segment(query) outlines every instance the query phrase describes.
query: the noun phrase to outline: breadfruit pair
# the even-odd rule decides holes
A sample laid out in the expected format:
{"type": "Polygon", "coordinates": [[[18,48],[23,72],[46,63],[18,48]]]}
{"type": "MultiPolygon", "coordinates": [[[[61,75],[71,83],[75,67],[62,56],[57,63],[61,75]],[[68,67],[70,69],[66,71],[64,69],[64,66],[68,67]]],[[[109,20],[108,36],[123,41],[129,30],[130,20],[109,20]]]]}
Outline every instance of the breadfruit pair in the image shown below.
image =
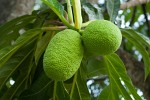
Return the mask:
{"type": "Polygon", "coordinates": [[[81,38],[80,34],[76,31],[69,29],[64,30],[56,34],[49,44],[44,55],[43,66],[44,66],[44,70],[48,77],[55,80],[59,81],[63,81],[68,79],[72,77],[78,69],[82,60],[83,56],[83,52],[85,50],[91,54],[94,55],[107,55],[112,53],[116,51],[119,47],[121,43],[122,37],[121,33],[118,27],[112,23],[108,21],[104,20],[98,20],[91,22],[85,29],[81,38]],[[82,43],[83,40],[83,45],[82,43]],[[83,49],[84,46],[84,50],[83,49]]]}

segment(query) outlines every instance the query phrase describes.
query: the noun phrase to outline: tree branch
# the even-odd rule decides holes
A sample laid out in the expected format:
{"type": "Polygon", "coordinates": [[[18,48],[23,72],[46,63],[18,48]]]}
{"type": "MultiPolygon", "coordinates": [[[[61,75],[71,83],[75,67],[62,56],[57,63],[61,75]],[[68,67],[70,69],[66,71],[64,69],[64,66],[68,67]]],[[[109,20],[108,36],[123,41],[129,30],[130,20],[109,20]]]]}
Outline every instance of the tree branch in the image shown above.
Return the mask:
{"type": "Polygon", "coordinates": [[[32,9],[35,3],[35,0],[12,0],[16,3],[15,4],[12,8],[11,7],[12,11],[7,19],[8,20],[10,20],[17,17],[22,15],[29,14],[32,12],[32,9]]]}
{"type": "Polygon", "coordinates": [[[143,4],[141,5],[142,9],[146,22],[146,23],[148,30],[148,35],[150,38],[150,28],[149,30],[150,27],[147,15],[146,6],[146,4],[143,4]]]}
{"type": "Polygon", "coordinates": [[[126,2],[120,5],[120,9],[122,10],[132,7],[143,4],[150,2],[150,0],[131,0],[128,2],[126,2]]]}
{"type": "Polygon", "coordinates": [[[0,0],[0,13],[1,11],[0,18],[0,25],[6,22],[8,17],[12,11],[12,9],[16,3],[15,0],[0,0]]]}
{"type": "Polygon", "coordinates": [[[130,25],[128,26],[132,26],[134,21],[137,9],[136,5],[133,9],[132,18],[131,16],[130,25]]]}

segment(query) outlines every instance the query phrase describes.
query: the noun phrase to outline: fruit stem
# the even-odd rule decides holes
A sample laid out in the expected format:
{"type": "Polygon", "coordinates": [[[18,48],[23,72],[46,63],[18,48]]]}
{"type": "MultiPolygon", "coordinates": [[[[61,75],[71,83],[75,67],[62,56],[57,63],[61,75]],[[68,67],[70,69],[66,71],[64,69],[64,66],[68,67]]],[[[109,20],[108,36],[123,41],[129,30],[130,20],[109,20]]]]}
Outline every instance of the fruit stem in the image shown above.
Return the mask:
{"type": "Polygon", "coordinates": [[[53,100],[57,100],[55,99],[57,86],[57,81],[54,81],[54,85],[53,96],[53,100]]]}
{"type": "Polygon", "coordinates": [[[84,23],[83,23],[81,27],[82,27],[82,28],[87,26],[87,25],[93,21],[95,20],[92,20],[84,23]]]}
{"type": "Polygon", "coordinates": [[[73,9],[75,22],[75,27],[76,29],[80,29],[82,24],[82,20],[81,9],[81,4],[80,0],[72,0],[73,9]]]}
{"type": "Polygon", "coordinates": [[[75,86],[77,78],[78,71],[77,71],[74,76],[73,83],[72,82],[72,87],[70,95],[70,100],[72,100],[72,98],[74,91],[75,86]]]}
{"type": "Polygon", "coordinates": [[[74,24],[73,19],[72,7],[71,6],[70,0],[66,0],[67,4],[67,8],[69,21],[71,24],[74,24]]]}
{"type": "Polygon", "coordinates": [[[67,28],[66,26],[56,26],[54,27],[42,27],[42,30],[47,31],[52,31],[59,30],[63,30],[67,28]]]}

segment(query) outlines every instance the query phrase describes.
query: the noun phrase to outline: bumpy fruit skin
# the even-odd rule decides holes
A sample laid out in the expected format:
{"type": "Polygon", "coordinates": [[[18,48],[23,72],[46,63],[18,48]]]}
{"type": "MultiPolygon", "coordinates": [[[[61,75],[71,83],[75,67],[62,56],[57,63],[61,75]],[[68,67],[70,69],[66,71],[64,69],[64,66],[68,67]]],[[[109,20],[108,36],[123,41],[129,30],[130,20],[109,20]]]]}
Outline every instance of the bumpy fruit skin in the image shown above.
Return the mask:
{"type": "Polygon", "coordinates": [[[120,46],[122,39],[122,35],[118,27],[109,21],[105,20],[97,20],[92,22],[85,28],[85,29],[82,36],[84,47],[85,45],[85,50],[90,53],[94,55],[107,55],[115,52],[120,46]]]}
{"type": "Polygon", "coordinates": [[[83,49],[81,39],[81,37],[79,33],[75,31],[70,29],[66,29],[58,33],[53,37],[48,46],[44,55],[43,64],[44,70],[47,76],[52,79],[58,81],[64,81],[72,77],[78,69],[80,65],[81,61],[83,57],[83,49]]]}

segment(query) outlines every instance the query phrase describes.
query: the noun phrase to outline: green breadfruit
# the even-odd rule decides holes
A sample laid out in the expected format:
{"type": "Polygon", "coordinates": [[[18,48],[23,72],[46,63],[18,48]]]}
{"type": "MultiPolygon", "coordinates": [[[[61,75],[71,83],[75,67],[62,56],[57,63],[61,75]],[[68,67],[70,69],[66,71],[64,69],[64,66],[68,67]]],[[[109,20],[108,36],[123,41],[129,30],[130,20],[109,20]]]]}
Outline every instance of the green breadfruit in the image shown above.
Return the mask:
{"type": "Polygon", "coordinates": [[[83,49],[81,41],[81,37],[79,33],[75,31],[70,29],[66,29],[66,30],[60,32],[55,35],[50,42],[48,46],[44,55],[43,66],[44,66],[44,70],[47,76],[52,79],[55,80],[59,81],[63,81],[68,79],[72,77],[78,69],[80,65],[81,61],[83,57],[83,49]]]}
{"type": "Polygon", "coordinates": [[[93,55],[105,55],[113,53],[119,48],[122,40],[122,35],[118,27],[109,21],[105,20],[98,20],[91,22],[85,29],[82,36],[84,47],[85,45],[85,50],[93,55]]]}

